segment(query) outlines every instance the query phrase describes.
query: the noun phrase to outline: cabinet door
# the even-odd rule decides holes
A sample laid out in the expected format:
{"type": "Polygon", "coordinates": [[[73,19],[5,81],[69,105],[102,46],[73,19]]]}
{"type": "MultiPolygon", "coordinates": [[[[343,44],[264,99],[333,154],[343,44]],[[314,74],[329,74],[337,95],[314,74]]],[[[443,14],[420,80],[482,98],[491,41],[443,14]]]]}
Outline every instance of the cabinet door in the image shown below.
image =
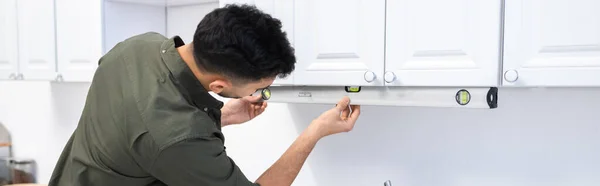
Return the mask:
{"type": "Polygon", "coordinates": [[[101,0],[56,0],[57,51],[58,57],[58,73],[65,81],[86,82],[90,82],[92,79],[98,64],[98,60],[102,55],[103,38],[102,29],[102,15],[101,0]]]}
{"type": "Polygon", "coordinates": [[[18,42],[17,37],[18,37],[16,4],[17,0],[1,0],[0,3],[0,80],[11,79],[16,78],[16,73],[18,73],[18,42]]]}
{"type": "Polygon", "coordinates": [[[337,86],[352,85],[370,86],[375,85],[383,85],[382,79],[384,63],[385,9],[386,0],[296,0],[294,8],[294,28],[295,42],[296,55],[298,62],[294,76],[294,84],[301,85],[333,85],[337,86]]]}
{"type": "Polygon", "coordinates": [[[387,0],[387,16],[385,81],[388,86],[497,86],[499,81],[501,25],[501,0],[387,0]]]}
{"type": "Polygon", "coordinates": [[[504,86],[600,86],[600,1],[596,0],[506,0],[506,15],[504,61],[504,86]]]}
{"type": "MultiPolygon", "coordinates": [[[[271,16],[280,20],[282,24],[282,30],[287,33],[288,39],[292,46],[294,46],[294,32],[293,28],[294,22],[294,0],[284,0],[286,1],[278,0],[254,0],[255,6],[260,9],[266,13],[270,14],[271,16]]],[[[294,77],[293,73],[284,78],[277,78],[274,83],[274,85],[292,85],[294,82],[294,77]]]]}
{"type": "Polygon", "coordinates": [[[56,55],[54,17],[54,0],[18,0],[17,10],[18,14],[19,42],[19,55],[20,71],[24,79],[29,80],[53,80],[56,76],[56,55]]]}

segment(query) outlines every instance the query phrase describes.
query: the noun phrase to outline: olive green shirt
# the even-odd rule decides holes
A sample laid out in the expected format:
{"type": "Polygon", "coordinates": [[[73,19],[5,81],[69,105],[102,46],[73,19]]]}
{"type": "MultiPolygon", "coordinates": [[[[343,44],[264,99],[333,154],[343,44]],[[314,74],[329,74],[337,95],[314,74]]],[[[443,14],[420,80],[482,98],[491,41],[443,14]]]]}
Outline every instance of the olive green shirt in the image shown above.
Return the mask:
{"type": "Polygon", "coordinates": [[[222,103],[210,95],[197,80],[176,49],[185,43],[178,37],[168,38],[157,33],[150,32],[132,37],[118,44],[99,60],[99,65],[94,76],[78,126],[67,143],[58,161],[50,180],[49,186],[157,186],[161,185],[184,186],[242,186],[259,185],[249,181],[231,159],[226,154],[220,120],[222,103]]]}

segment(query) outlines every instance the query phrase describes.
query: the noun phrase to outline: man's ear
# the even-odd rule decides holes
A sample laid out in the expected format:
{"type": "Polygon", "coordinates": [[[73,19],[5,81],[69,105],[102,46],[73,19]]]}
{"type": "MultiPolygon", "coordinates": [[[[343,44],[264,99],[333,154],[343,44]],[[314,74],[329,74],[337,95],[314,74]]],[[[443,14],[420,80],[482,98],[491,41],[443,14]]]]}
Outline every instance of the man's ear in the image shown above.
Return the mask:
{"type": "Polygon", "coordinates": [[[226,80],[220,79],[218,79],[209,84],[209,87],[210,91],[211,91],[218,94],[222,92],[223,92],[224,89],[232,86],[230,82],[226,80]]]}

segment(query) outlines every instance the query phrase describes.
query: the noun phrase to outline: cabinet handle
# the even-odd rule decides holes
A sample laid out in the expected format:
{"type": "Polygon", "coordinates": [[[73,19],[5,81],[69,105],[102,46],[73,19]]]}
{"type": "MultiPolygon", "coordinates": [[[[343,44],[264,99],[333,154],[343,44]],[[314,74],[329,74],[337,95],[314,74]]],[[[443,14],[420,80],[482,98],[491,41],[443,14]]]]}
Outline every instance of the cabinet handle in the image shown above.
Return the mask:
{"type": "Polygon", "coordinates": [[[384,186],[392,186],[391,182],[392,181],[388,180],[384,182],[384,186]]]}
{"type": "Polygon", "coordinates": [[[516,82],[518,80],[519,76],[518,71],[516,70],[508,70],[504,72],[504,79],[508,82],[516,82]]]}
{"type": "Polygon", "coordinates": [[[16,78],[17,78],[15,73],[11,73],[8,78],[8,79],[12,80],[16,80],[16,78]]]}
{"type": "Polygon", "coordinates": [[[55,79],[55,81],[60,82],[64,81],[64,79],[62,75],[63,74],[58,74],[55,79]]]}
{"type": "Polygon", "coordinates": [[[389,71],[385,73],[384,78],[385,82],[387,83],[391,83],[395,81],[397,77],[396,76],[394,72],[389,71]]]}
{"type": "Polygon", "coordinates": [[[365,81],[369,83],[370,83],[376,80],[376,78],[377,78],[375,73],[371,71],[367,71],[366,73],[365,71],[364,77],[365,81]]]}

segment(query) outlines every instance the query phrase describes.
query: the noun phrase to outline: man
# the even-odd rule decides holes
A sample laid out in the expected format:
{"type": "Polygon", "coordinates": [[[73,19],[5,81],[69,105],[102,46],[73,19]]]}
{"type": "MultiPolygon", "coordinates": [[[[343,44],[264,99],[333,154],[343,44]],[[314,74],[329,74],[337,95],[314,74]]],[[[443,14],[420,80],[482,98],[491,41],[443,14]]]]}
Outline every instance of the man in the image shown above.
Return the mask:
{"type": "Polygon", "coordinates": [[[295,58],[293,50],[281,29],[281,23],[277,20],[251,6],[231,5],[213,11],[204,17],[197,27],[192,43],[186,44],[178,37],[168,38],[156,33],[145,33],[130,38],[120,43],[99,60],[99,65],[89,91],[86,103],[78,126],[68,142],[56,166],[49,185],[54,186],[135,186],[158,185],[187,186],[247,186],[251,185],[272,186],[291,185],[309,154],[319,139],[332,134],[351,131],[360,113],[360,106],[351,106],[352,112],[348,109],[349,100],[346,96],[335,107],[316,118],[279,159],[254,182],[248,180],[226,153],[221,127],[245,122],[261,114],[267,106],[267,102],[261,102],[259,97],[247,96],[270,85],[276,77],[290,74],[294,70],[295,58]],[[233,99],[225,105],[211,96],[209,91],[233,99]]]}

